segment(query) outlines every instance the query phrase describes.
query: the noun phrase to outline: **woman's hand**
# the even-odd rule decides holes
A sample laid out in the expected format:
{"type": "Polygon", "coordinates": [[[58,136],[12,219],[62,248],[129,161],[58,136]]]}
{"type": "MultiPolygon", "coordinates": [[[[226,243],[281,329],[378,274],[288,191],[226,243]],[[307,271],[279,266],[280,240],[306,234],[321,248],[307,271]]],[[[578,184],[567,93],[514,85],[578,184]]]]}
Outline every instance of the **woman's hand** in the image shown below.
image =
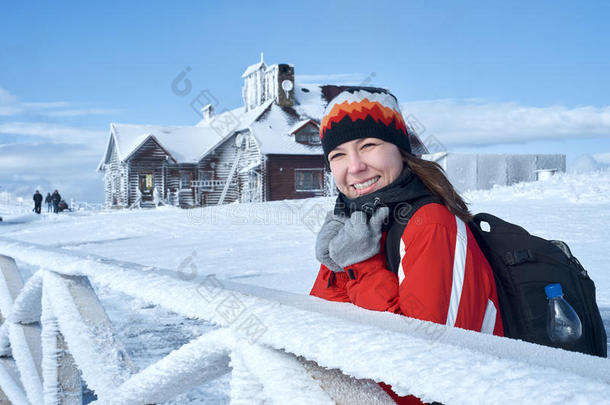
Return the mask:
{"type": "Polygon", "coordinates": [[[389,214],[389,207],[382,207],[375,211],[370,220],[367,220],[366,212],[358,211],[353,212],[351,216],[343,225],[329,242],[328,249],[329,258],[340,267],[344,268],[372,257],[380,251],[380,242],[382,234],[382,226],[389,214]]]}
{"type": "Polygon", "coordinates": [[[343,227],[348,218],[347,217],[334,215],[334,211],[328,211],[325,221],[317,236],[316,244],[315,248],[317,260],[328,268],[334,272],[341,272],[345,270],[329,257],[329,244],[332,239],[336,237],[338,233],[343,227]]]}

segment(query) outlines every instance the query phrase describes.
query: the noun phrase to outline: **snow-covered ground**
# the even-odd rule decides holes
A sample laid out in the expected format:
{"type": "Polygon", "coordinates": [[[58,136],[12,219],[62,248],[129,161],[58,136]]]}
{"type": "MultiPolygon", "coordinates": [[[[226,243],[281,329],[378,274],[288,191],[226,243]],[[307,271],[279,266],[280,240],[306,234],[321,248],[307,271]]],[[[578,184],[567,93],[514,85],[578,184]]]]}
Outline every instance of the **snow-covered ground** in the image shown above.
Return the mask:
{"type": "MultiPolygon", "coordinates": [[[[220,280],[227,280],[307,295],[319,268],[313,250],[315,235],[327,210],[334,206],[331,198],[234,205],[187,210],[168,207],[151,210],[117,210],[35,215],[29,207],[0,203],[0,236],[12,239],[166,269],[181,273],[184,280],[211,274],[220,280]]],[[[610,267],[607,257],[610,248],[607,227],[610,222],[610,171],[580,174],[561,174],[543,182],[526,183],[466,193],[473,212],[489,212],[524,227],[534,235],[566,241],[596,283],[598,303],[607,328],[610,333],[610,267]]],[[[99,286],[98,293],[123,342],[140,370],[190,340],[213,329],[210,325],[200,321],[191,320],[99,286]]],[[[230,378],[227,376],[182,396],[172,403],[228,403],[230,378]]],[[[19,262],[26,278],[35,269],[19,262]]]]}

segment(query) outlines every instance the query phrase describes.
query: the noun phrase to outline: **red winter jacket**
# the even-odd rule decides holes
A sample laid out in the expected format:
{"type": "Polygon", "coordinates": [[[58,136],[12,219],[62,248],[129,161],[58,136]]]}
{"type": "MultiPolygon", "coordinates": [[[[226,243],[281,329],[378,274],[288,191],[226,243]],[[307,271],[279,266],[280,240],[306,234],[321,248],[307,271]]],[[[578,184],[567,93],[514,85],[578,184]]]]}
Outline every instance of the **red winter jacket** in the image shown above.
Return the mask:
{"type": "MultiPolygon", "coordinates": [[[[386,268],[384,253],[385,234],[382,240],[381,253],[348,267],[345,272],[334,273],[322,264],[310,294],[332,301],[350,302],[366,309],[392,312],[423,320],[503,336],[503,329],[492,270],[466,224],[450,212],[444,205],[434,203],[423,206],[415,213],[405,228],[401,238],[400,249],[401,262],[397,275],[386,268]]],[[[379,384],[400,404],[417,404],[422,402],[413,397],[398,397],[384,384],[379,384]]]]}

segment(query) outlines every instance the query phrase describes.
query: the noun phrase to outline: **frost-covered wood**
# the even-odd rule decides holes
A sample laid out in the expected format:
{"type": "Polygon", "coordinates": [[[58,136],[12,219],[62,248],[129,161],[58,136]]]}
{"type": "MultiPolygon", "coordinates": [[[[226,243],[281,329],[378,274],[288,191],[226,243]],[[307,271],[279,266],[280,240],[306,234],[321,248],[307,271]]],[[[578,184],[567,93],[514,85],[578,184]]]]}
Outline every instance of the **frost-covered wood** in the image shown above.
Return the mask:
{"type": "Polygon", "coordinates": [[[312,404],[331,405],[336,403],[323,389],[319,382],[313,378],[296,358],[296,357],[281,351],[271,349],[261,345],[249,345],[248,340],[238,340],[235,349],[247,368],[260,381],[263,388],[264,397],[269,399],[271,403],[278,403],[289,402],[296,405],[300,404],[307,405],[312,404]],[[240,350],[244,345],[246,349],[240,350]]]}
{"type": "Polygon", "coordinates": [[[164,402],[205,382],[219,377],[229,372],[229,348],[226,343],[230,338],[226,330],[222,330],[209,333],[185,345],[133,376],[122,384],[119,389],[114,392],[113,404],[146,404],[164,402]]]}
{"type": "Polygon", "coordinates": [[[39,404],[43,403],[42,374],[41,365],[42,358],[41,343],[41,332],[39,324],[24,325],[9,323],[9,336],[11,344],[12,355],[16,362],[22,384],[25,389],[28,398],[31,403],[39,404]]]}
{"type": "Polygon", "coordinates": [[[381,388],[378,384],[369,379],[359,379],[346,375],[337,369],[328,369],[320,366],[316,363],[312,361],[308,361],[301,357],[297,359],[312,377],[317,380],[322,387],[333,399],[339,405],[368,405],[372,403],[379,405],[393,405],[395,403],[381,388]]]}
{"type": "Polygon", "coordinates": [[[128,174],[127,165],[120,160],[117,149],[114,137],[110,137],[105,158],[100,168],[104,173],[105,206],[109,206],[128,207],[128,187],[127,182],[128,174]]]}
{"type": "Polygon", "coordinates": [[[30,405],[22,386],[17,368],[13,359],[4,358],[0,358],[0,404],[5,405],[30,405]]]}
{"type": "Polygon", "coordinates": [[[524,391],[528,392],[528,398],[540,404],[549,402],[550,395],[567,400],[576,392],[592,401],[604,402],[610,395],[610,364],[608,360],[510,339],[487,335],[391,314],[365,310],[343,303],[328,302],[312,297],[239,284],[224,280],[221,285],[212,286],[214,294],[210,296],[204,280],[185,281],[171,276],[171,270],[146,271],[142,266],[108,259],[96,261],[73,252],[0,238],[0,253],[10,252],[19,259],[33,265],[50,265],[67,274],[87,274],[99,284],[161,306],[188,317],[208,320],[229,328],[237,334],[267,346],[300,355],[324,367],[340,369],[344,373],[360,379],[365,378],[390,384],[400,395],[413,394],[430,401],[434,400],[449,404],[469,402],[475,400],[508,404],[522,401],[524,391]],[[241,321],[232,322],[219,313],[218,307],[229,300],[236,301],[245,309],[241,321]],[[478,372],[472,379],[472,364],[485,368],[485,373],[478,372]],[[244,321],[259,320],[257,325],[244,321]],[[512,370],[520,370],[516,376],[512,370]]]}
{"type": "Polygon", "coordinates": [[[265,396],[263,386],[261,382],[257,377],[246,365],[239,351],[232,351],[230,355],[231,360],[230,364],[232,371],[230,386],[230,405],[264,405],[269,403],[270,399],[265,396]]]}
{"type": "Polygon", "coordinates": [[[10,312],[9,319],[12,323],[29,324],[40,322],[41,310],[42,282],[42,271],[38,271],[32,275],[22,287],[19,294],[13,304],[10,312]]]}
{"type": "Polygon", "coordinates": [[[47,293],[43,293],[42,300],[42,314],[41,318],[42,330],[41,338],[42,352],[42,363],[43,383],[44,405],[82,405],[82,390],[80,373],[60,331],[57,319],[53,313],[50,300],[52,299],[47,293]]]}
{"type": "Polygon", "coordinates": [[[13,304],[21,292],[23,285],[23,280],[18,270],[14,259],[8,256],[0,255],[0,310],[5,319],[13,311],[13,304]]]}
{"type": "Polygon", "coordinates": [[[219,203],[224,192],[223,202],[228,203],[236,201],[239,195],[239,188],[236,180],[228,184],[226,183],[230,176],[231,170],[235,162],[240,162],[244,147],[237,148],[235,141],[236,135],[233,135],[220,144],[213,154],[209,155],[202,159],[198,165],[199,172],[213,172],[213,180],[218,180],[222,182],[222,186],[217,186],[195,190],[200,196],[201,205],[214,205],[219,203]],[[201,196],[202,192],[205,195],[201,196]]]}
{"type": "Polygon", "coordinates": [[[134,373],[135,369],[125,350],[117,339],[111,323],[107,316],[87,278],[82,276],[64,276],[51,272],[45,272],[43,280],[45,293],[53,297],[50,301],[52,310],[57,320],[71,353],[82,372],[83,377],[89,386],[95,391],[99,398],[111,399],[116,389],[134,373]]]}
{"type": "Polygon", "coordinates": [[[0,327],[0,357],[9,357],[11,356],[9,336],[8,335],[8,322],[4,319],[2,319],[2,324],[0,327]]]}
{"type": "MultiPolygon", "coordinates": [[[[28,400],[32,403],[42,403],[42,378],[41,365],[42,355],[40,345],[40,326],[36,320],[26,315],[29,324],[13,323],[13,310],[16,302],[27,303],[28,299],[20,299],[20,293],[23,288],[23,281],[17,267],[14,259],[6,256],[0,256],[0,303],[0,309],[4,315],[7,327],[2,329],[8,332],[12,355],[16,362],[22,384],[26,392],[28,400]]],[[[28,297],[32,296],[31,292],[36,290],[35,281],[28,284],[28,297]]],[[[24,309],[19,312],[27,314],[28,310],[24,309]]]]}

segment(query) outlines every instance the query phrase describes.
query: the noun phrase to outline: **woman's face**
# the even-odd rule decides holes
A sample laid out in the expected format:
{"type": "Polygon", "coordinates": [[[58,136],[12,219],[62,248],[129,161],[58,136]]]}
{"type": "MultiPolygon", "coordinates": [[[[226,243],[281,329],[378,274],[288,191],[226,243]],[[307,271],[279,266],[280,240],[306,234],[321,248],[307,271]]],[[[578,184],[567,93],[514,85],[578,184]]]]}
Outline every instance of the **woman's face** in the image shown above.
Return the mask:
{"type": "Polygon", "coordinates": [[[403,161],[398,147],[393,144],[377,138],[364,138],[347,142],[338,146],[329,153],[328,157],[332,174],[338,189],[349,198],[354,198],[374,192],[391,183],[399,177],[403,168],[403,161]]]}

